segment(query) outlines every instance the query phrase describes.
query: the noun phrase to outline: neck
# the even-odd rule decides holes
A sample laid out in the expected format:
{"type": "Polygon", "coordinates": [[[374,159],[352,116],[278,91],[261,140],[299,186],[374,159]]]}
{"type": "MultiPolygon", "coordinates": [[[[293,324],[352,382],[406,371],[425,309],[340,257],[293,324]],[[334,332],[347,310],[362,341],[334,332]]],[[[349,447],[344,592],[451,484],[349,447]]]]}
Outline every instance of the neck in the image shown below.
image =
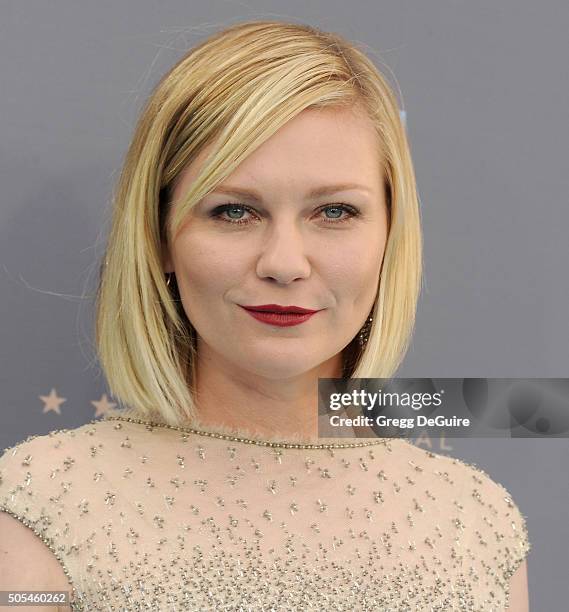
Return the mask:
{"type": "Polygon", "coordinates": [[[268,379],[237,368],[219,356],[210,354],[207,348],[200,346],[198,362],[195,394],[198,416],[195,427],[222,433],[240,432],[244,438],[248,432],[251,437],[274,441],[281,440],[321,443],[323,439],[318,437],[318,378],[333,378],[342,376],[342,358],[341,354],[311,370],[298,375],[282,379],[268,379]]]}

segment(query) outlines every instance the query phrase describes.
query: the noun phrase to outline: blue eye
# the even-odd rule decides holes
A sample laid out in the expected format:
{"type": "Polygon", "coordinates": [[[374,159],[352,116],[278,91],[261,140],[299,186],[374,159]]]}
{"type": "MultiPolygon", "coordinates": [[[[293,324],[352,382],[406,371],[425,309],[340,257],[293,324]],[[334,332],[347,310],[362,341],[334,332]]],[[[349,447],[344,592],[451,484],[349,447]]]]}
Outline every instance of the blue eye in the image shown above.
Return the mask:
{"type": "MultiPolygon", "coordinates": [[[[229,215],[239,215],[245,212],[257,216],[254,209],[246,205],[238,203],[226,203],[215,208],[211,211],[210,216],[215,219],[226,223],[245,225],[251,223],[251,221],[242,217],[234,217],[227,218],[222,216],[225,212],[229,215]]],[[[318,212],[331,211],[336,215],[346,213],[346,216],[335,216],[323,219],[325,223],[336,225],[350,220],[355,217],[359,216],[360,212],[355,207],[342,203],[333,203],[320,208],[318,212]]]]}

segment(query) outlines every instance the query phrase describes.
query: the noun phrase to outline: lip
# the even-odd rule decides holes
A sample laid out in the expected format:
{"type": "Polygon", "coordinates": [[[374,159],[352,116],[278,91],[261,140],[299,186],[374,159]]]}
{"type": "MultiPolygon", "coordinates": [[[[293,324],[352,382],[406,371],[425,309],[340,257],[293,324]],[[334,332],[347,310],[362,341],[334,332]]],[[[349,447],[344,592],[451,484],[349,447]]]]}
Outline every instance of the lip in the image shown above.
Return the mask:
{"type": "Polygon", "coordinates": [[[293,305],[291,306],[286,306],[275,304],[266,304],[264,305],[247,305],[241,306],[247,310],[266,312],[291,313],[302,314],[313,314],[319,311],[315,310],[308,309],[293,305]]]}
{"type": "Polygon", "coordinates": [[[253,310],[242,307],[247,313],[257,320],[263,323],[274,326],[285,327],[295,326],[307,321],[319,311],[315,311],[304,313],[285,312],[283,313],[265,312],[253,310]]]}

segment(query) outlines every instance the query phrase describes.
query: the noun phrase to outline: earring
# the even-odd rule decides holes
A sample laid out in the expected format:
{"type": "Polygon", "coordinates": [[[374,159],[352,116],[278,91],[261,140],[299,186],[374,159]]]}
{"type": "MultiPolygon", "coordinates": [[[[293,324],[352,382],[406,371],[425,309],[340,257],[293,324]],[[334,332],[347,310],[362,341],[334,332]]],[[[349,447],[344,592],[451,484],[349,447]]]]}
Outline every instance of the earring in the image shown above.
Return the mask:
{"type": "Polygon", "coordinates": [[[167,276],[166,286],[170,287],[171,280],[174,273],[168,273],[167,276]]]}
{"type": "Polygon", "coordinates": [[[358,335],[358,340],[360,348],[364,348],[368,341],[372,322],[374,316],[370,315],[358,335]]]}

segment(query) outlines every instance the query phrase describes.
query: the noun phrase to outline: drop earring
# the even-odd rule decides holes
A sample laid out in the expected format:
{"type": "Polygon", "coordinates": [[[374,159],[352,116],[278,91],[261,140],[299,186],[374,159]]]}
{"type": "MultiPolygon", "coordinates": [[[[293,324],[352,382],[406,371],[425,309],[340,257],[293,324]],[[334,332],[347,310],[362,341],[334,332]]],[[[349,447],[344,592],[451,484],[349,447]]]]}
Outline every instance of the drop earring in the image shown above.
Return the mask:
{"type": "Polygon", "coordinates": [[[369,337],[369,333],[371,329],[371,325],[373,320],[373,316],[371,314],[364,325],[361,329],[358,335],[358,340],[360,348],[364,348],[368,341],[369,337]]]}

